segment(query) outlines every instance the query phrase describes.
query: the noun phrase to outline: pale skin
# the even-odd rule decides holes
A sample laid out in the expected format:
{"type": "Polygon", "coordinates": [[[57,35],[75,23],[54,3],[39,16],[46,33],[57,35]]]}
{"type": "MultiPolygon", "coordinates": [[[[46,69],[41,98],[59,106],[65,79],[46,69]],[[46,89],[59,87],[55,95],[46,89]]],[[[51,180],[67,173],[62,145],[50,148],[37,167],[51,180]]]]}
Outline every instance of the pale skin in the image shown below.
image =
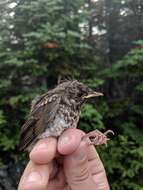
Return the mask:
{"type": "Polygon", "coordinates": [[[33,149],[30,154],[30,160],[25,169],[21,178],[19,185],[18,190],[90,190],[110,190],[104,167],[98,155],[94,146],[92,145],[88,145],[87,141],[83,140],[84,133],[80,130],[76,129],[68,129],[62,134],[58,140],[54,138],[47,138],[39,140],[33,149]],[[60,156],[58,155],[62,155],[62,160],[60,156]],[[58,164],[56,161],[54,160],[58,160],[58,164]]]}

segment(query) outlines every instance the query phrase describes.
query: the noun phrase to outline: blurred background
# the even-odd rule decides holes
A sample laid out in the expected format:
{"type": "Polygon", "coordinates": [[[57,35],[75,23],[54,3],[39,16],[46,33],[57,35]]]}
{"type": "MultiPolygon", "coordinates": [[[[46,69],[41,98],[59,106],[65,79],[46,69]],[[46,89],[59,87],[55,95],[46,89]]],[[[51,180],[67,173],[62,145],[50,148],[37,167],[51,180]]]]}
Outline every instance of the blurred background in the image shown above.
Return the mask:
{"type": "Polygon", "coordinates": [[[19,134],[21,125],[23,124],[30,109],[30,103],[33,98],[45,92],[56,85],[58,80],[65,78],[75,78],[95,89],[104,93],[104,98],[99,98],[83,107],[79,127],[86,132],[97,128],[103,131],[111,128],[115,133],[115,135],[108,144],[108,147],[102,146],[97,148],[100,155],[104,163],[112,190],[143,190],[143,88],[143,0],[0,0],[0,190],[13,190],[17,189],[17,184],[26,161],[25,156],[18,151],[19,134]]]}

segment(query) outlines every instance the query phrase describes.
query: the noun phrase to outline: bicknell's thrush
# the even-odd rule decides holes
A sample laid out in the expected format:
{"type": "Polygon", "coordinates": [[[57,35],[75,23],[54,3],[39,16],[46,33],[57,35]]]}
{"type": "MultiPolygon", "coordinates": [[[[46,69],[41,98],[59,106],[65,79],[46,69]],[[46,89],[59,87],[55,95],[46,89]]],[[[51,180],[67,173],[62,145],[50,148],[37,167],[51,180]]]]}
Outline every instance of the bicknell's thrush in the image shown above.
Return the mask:
{"type": "MultiPolygon", "coordinates": [[[[31,111],[25,124],[24,124],[21,129],[20,150],[26,150],[30,151],[38,139],[49,137],[57,137],[61,135],[63,131],[69,128],[76,128],[78,123],[81,107],[86,101],[89,97],[90,98],[103,95],[102,93],[96,92],[91,89],[85,85],[75,80],[71,81],[65,81],[58,85],[53,89],[42,95],[38,98],[32,101],[31,111]]],[[[101,131],[96,130],[86,134],[84,138],[91,137],[91,143],[96,145],[101,144],[106,144],[108,139],[106,135],[113,131],[109,130],[104,133],[99,132],[101,131]]]]}

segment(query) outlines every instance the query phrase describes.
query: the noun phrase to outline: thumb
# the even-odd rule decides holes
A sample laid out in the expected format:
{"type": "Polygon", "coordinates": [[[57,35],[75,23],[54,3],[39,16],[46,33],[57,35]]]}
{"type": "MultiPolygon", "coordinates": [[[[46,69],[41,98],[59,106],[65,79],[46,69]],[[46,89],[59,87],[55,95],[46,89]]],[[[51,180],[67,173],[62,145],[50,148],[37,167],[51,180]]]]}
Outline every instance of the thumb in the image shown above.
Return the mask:
{"type": "Polygon", "coordinates": [[[72,154],[65,156],[64,163],[64,170],[68,185],[69,185],[72,190],[85,190],[89,189],[91,190],[95,190],[95,184],[92,178],[91,174],[89,170],[88,163],[87,152],[87,148],[88,148],[85,142],[83,141],[82,141],[77,149],[72,154]]]}

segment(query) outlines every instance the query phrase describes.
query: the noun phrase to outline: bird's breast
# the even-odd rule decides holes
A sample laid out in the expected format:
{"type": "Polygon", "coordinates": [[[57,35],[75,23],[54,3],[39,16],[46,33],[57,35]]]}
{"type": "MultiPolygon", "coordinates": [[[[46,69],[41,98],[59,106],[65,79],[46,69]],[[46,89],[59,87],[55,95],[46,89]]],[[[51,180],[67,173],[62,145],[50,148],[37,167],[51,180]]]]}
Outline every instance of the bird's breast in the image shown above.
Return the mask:
{"type": "Polygon", "coordinates": [[[76,128],[77,126],[77,125],[79,118],[79,113],[78,111],[74,111],[72,108],[72,107],[67,106],[62,104],[63,105],[60,105],[57,113],[53,121],[48,124],[48,126],[46,126],[46,131],[44,132],[44,136],[42,133],[42,137],[55,136],[55,137],[60,136],[63,132],[65,130],[68,128],[76,128]]]}

